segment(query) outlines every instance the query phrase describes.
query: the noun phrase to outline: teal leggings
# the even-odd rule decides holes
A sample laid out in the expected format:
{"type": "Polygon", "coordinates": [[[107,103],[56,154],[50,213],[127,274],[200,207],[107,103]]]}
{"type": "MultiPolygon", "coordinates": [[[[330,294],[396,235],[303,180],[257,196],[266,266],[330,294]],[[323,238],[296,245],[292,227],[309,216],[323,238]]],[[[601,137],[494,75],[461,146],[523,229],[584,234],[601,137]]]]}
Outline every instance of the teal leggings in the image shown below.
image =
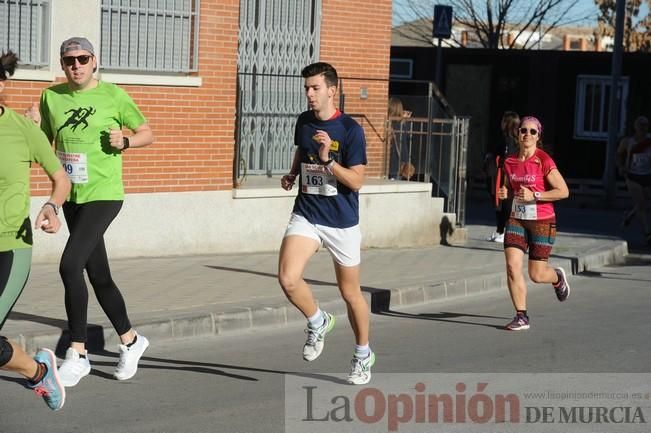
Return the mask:
{"type": "Polygon", "coordinates": [[[31,267],[32,253],[32,248],[26,248],[0,252],[0,328],[1,330],[11,310],[20,296],[27,281],[31,267]]]}

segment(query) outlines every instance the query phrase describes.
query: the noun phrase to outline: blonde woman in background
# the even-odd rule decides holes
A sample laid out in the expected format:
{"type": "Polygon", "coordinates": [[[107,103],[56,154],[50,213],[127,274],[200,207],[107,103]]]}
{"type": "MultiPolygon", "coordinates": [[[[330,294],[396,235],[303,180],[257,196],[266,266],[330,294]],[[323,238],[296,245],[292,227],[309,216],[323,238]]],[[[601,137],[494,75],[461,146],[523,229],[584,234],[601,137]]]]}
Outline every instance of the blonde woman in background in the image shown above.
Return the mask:
{"type": "Polygon", "coordinates": [[[405,110],[400,99],[393,97],[389,99],[388,108],[388,135],[389,169],[388,176],[389,180],[395,180],[397,179],[408,180],[413,174],[410,169],[412,167],[409,156],[409,141],[408,126],[403,119],[411,117],[412,113],[405,110]]]}

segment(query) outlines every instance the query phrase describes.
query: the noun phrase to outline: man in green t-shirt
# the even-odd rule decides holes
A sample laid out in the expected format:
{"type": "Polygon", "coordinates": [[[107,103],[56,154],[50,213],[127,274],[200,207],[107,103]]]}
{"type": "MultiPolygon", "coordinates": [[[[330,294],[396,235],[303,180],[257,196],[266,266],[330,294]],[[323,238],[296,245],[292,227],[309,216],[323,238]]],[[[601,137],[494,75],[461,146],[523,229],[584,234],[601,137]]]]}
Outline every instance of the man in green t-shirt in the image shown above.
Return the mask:
{"type": "MultiPolygon", "coordinates": [[[[34,227],[49,233],[56,233],[61,225],[58,216],[58,208],[70,191],[70,182],[46,138],[35,124],[0,104],[0,140],[1,145],[0,175],[0,330],[26,284],[31,265],[33,237],[29,215],[30,205],[30,168],[33,161],[39,163],[53,182],[53,189],[50,198],[43,206],[37,216],[34,227]]],[[[28,379],[28,386],[41,396],[52,410],[59,410],[64,406],[65,390],[60,384],[54,352],[48,349],[40,349],[34,358],[29,357],[22,348],[0,335],[0,369],[16,372],[28,379]]],[[[10,51],[0,56],[0,92],[4,91],[4,82],[13,74],[18,60],[16,55],[10,51]]]]}
{"type": "Polygon", "coordinates": [[[98,64],[92,44],[84,37],[73,37],[63,42],[60,49],[60,63],[68,81],[46,89],[41,96],[39,110],[34,105],[26,115],[41,123],[41,128],[56,147],[56,152],[72,183],[71,193],[63,208],[70,235],[61,259],[60,272],[65,289],[65,303],[71,342],[60,370],[62,383],[66,386],[75,386],[79,380],[90,373],[90,363],[86,352],[88,292],[83,273],[85,269],[100,304],[120,337],[120,359],[113,376],[119,380],[129,379],[136,374],[138,362],[149,344],[148,340],[134,331],[128,317],[125,303],[120,291],[112,279],[103,237],[110,224],[120,211],[125,196],[122,178],[122,154],[129,149],[142,147],[153,143],[153,134],[143,115],[135,103],[124,90],[113,84],[98,80],[93,76],[98,64]],[[129,129],[134,135],[124,137],[122,129],[129,129]]]}

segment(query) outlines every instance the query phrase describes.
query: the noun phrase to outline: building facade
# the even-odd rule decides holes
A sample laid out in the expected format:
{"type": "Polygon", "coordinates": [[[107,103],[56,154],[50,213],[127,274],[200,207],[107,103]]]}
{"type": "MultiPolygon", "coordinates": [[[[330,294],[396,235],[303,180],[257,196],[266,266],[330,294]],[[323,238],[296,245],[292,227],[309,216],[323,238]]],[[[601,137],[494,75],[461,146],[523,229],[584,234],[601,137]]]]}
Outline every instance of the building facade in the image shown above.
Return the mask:
{"type": "MultiPolygon", "coordinates": [[[[306,108],[299,70],[312,60],[333,63],[342,78],[340,103],[366,130],[368,159],[367,176],[372,179],[381,177],[385,153],[383,137],[387,106],[392,9],[390,0],[308,0],[133,0],[125,3],[108,0],[33,0],[26,2],[0,1],[0,22],[10,29],[0,47],[17,51],[23,64],[6,88],[4,104],[20,112],[37,102],[43,89],[63,80],[58,51],[61,41],[71,36],[85,36],[94,43],[100,66],[96,77],[123,86],[141,108],[155,133],[154,145],[126,152],[124,159],[124,179],[127,196],[123,210],[106,235],[114,256],[159,255],[267,251],[278,248],[295,193],[279,189],[279,177],[290,164],[293,144],[285,138],[296,114],[306,108]],[[289,80],[300,104],[275,99],[269,80],[289,80]],[[290,118],[285,125],[270,122],[282,113],[266,113],[262,99],[290,118]],[[246,123],[246,104],[253,108],[254,126],[246,123]]],[[[423,231],[434,233],[441,206],[434,198],[424,204],[407,199],[415,194],[430,198],[426,185],[406,185],[404,190],[368,185],[362,193],[362,219],[367,226],[366,246],[434,243],[436,234],[423,236],[423,231]],[[412,207],[414,218],[405,218],[401,240],[375,232],[374,212],[389,212],[397,206],[412,207]]],[[[37,233],[35,259],[49,260],[57,258],[65,236],[43,237],[37,233]]],[[[32,183],[33,209],[38,209],[49,189],[49,181],[40,168],[34,167],[32,183]]]]}

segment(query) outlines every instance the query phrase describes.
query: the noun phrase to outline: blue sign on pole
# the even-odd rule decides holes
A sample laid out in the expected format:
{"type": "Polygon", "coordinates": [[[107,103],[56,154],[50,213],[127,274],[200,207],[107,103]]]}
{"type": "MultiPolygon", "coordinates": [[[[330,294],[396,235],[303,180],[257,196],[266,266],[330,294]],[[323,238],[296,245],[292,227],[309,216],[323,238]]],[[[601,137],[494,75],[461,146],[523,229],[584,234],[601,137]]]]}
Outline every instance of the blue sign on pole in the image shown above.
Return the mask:
{"type": "Polygon", "coordinates": [[[433,30],[433,38],[445,39],[449,39],[451,37],[452,17],[453,10],[451,6],[435,5],[434,7],[433,30]]]}

